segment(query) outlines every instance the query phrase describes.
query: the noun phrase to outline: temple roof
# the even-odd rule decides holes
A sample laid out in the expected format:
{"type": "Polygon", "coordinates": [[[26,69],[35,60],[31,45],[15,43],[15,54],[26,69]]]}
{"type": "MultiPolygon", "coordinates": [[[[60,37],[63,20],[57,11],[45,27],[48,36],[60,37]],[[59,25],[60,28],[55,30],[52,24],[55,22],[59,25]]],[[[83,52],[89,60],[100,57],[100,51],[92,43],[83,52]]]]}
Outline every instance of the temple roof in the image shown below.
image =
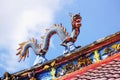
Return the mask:
{"type": "Polygon", "coordinates": [[[33,66],[27,69],[22,70],[13,74],[18,75],[20,75],[33,70],[37,71],[37,73],[39,73],[43,71],[44,71],[43,68],[45,65],[50,65],[53,61],[57,61],[56,62],[55,66],[58,66],[62,64],[72,60],[78,57],[79,56],[83,55],[87,56],[91,55],[91,53],[98,49],[113,43],[119,41],[120,39],[120,32],[116,32],[115,34],[110,35],[106,37],[93,42],[94,43],[92,43],[81,48],[79,48],[72,52],[66,55],[62,55],[45,63],[41,64],[43,65],[39,64],[35,66],[33,66]]]}
{"type": "Polygon", "coordinates": [[[41,64],[38,64],[27,69],[22,70],[12,74],[19,78],[21,80],[25,80],[29,78],[29,74],[32,72],[34,72],[36,78],[42,80],[56,79],[57,80],[93,80],[108,80],[109,78],[112,79],[120,80],[120,44],[120,32],[116,32],[118,33],[115,33],[106,37],[93,42],[93,43],[90,44],[83,47],[77,48],[76,50],[64,55],[62,55],[45,63],[41,64]],[[107,57],[104,56],[103,53],[106,53],[107,57]],[[106,50],[107,48],[107,52],[106,50]],[[113,46],[115,47],[112,47],[113,46]]]}

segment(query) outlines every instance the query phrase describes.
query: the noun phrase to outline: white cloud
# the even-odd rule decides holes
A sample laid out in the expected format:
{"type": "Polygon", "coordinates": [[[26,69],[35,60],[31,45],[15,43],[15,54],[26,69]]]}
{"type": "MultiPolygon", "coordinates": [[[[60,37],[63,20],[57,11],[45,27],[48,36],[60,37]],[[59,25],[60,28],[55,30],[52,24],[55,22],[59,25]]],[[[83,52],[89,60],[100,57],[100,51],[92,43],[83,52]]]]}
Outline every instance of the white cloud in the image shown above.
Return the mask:
{"type": "Polygon", "coordinates": [[[1,0],[0,3],[0,48],[6,48],[4,49],[8,52],[0,51],[0,63],[2,63],[0,67],[1,67],[8,71],[13,72],[17,70],[19,70],[27,67],[30,65],[29,62],[30,61],[29,59],[23,63],[24,62],[19,63],[17,62],[18,58],[15,54],[17,53],[16,48],[17,48],[19,43],[23,41],[27,40],[27,38],[36,37],[34,38],[40,39],[41,34],[43,34],[46,28],[50,27],[50,25],[52,25],[54,21],[54,15],[58,10],[62,9],[63,3],[65,4],[64,0],[47,0],[49,1],[43,0],[18,0],[1,0]],[[25,66],[22,66],[23,65],[25,66]]]}

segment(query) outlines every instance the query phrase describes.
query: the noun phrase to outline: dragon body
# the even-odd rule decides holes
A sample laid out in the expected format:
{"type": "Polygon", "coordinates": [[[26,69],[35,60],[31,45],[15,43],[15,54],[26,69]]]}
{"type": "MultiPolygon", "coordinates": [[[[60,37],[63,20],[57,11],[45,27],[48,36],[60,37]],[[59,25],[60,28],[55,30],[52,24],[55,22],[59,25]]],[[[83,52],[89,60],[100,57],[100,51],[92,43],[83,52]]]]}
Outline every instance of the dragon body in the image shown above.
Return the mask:
{"type": "MultiPolygon", "coordinates": [[[[68,32],[67,34],[66,29],[61,25],[63,24],[57,25],[56,24],[51,27],[50,29],[46,29],[46,31],[45,35],[41,37],[42,39],[42,43],[40,44],[37,43],[37,39],[36,41],[34,38],[25,42],[24,42],[20,44],[19,43],[20,47],[17,49],[19,50],[17,54],[18,55],[20,56],[20,60],[19,61],[21,61],[21,60],[27,58],[25,57],[29,56],[29,48],[32,48],[36,55],[38,55],[36,60],[34,64],[34,65],[38,63],[42,63],[48,60],[45,58],[45,54],[46,54],[49,48],[50,40],[53,35],[56,34],[59,36],[62,42],[61,45],[65,47],[65,49],[64,53],[67,53],[75,49],[74,43],[76,40],[79,33],[79,27],[75,26],[75,25],[81,26],[80,22],[81,20],[81,18],[79,14],[75,14],[78,16],[77,19],[78,19],[80,20],[76,21],[76,25],[74,22],[74,24],[72,23],[72,31],[70,35],[68,35],[68,32]]],[[[75,16],[72,17],[72,22],[74,21],[77,20],[73,18],[75,17],[76,18],[75,16]]]]}

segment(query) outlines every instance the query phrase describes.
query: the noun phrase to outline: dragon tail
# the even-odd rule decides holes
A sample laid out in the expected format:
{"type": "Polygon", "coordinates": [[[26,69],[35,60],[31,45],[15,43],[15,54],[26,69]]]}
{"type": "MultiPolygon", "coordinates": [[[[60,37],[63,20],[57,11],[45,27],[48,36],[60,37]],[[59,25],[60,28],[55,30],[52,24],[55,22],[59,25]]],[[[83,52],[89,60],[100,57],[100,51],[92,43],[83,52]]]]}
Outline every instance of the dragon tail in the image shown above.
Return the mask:
{"type": "Polygon", "coordinates": [[[45,35],[40,38],[42,38],[42,42],[39,46],[39,44],[37,44],[37,40],[34,39],[34,38],[31,40],[29,40],[18,45],[21,46],[17,49],[18,51],[19,52],[15,55],[19,55],[20,58],[19,63],[22,59],[25,60],[25,58],[29,56],[29,48],[31,47],[35,53],[36,55],[40,55],[41,56],[46,55],[44,54],[48,51],[51,37],[55,34],[57,34],[60,38],[62,41],[68,36],[68,33],[67,33],[65,28],[61,26],[63,25],[62,24],[58,25],[55,25],[50,28],[51,29],[46,29],[46,31],[45,35]]]}
{"type": "Polygon", "coordinates": [[[34,51],[36,54],[36,55],[39,54],[40,46],[41,45],[37,44],[37,39],[36,41],[33,37],[32,41],[30,38],[28,41],[24,42],[23,41],[20,45],[19,43],[19,48],[17,49],[18,51],[19,52],[15,55],[19,55],[19,59],[20,57],[19,62],[23,59],[24,61],[26,57],[29,57],[29,47],[31,47],[34,51]]]}

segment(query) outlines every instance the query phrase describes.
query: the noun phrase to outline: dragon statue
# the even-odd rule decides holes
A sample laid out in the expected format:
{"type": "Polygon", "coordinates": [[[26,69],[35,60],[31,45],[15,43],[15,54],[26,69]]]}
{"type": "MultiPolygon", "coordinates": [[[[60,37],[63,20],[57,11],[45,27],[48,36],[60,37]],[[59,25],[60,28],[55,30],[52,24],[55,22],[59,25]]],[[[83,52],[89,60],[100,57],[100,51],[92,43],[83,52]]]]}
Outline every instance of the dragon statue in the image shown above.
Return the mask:
{"type": "Polygon", "coordinates": [[[52,35],[57,34],[60,38],[62,42],[60,45],[65,47],[65,49],[64,54],[68,53],[76,49],[77,48],[74,44],[74,41],[75,43],[80,32],[81,23],[82,17],[81,18],[80,13],[73,15],[71,15],[71,17],[72,31],[70,35],[68,35],[68,32],[67,34],[66,29],[61,25],[63,24],[57,25],[56,24],[51,27],[50,29],[46,29],[46,34],[40,38],[44,39],[42,40],[44,41],[40,44],[37,43],[37,39],[36,41],[34,38],[25,42],[24,42],[20,44],[19,43],[20,47],[16,50],[18,50],[18,52],[19,53],[15,54],[20,56],[20,60],[19,60],[20,62],[23,58],[24,61],[26,57],[29,56],[29,48],[32,48],[35,53],[37,56],[37,57],[34,64],[35,66],[37,63],[41,63],[41,64],[47,61],[47,58],[46,60],[45,55],[49,48],[50,40],[52,36],[52,35]]]}

